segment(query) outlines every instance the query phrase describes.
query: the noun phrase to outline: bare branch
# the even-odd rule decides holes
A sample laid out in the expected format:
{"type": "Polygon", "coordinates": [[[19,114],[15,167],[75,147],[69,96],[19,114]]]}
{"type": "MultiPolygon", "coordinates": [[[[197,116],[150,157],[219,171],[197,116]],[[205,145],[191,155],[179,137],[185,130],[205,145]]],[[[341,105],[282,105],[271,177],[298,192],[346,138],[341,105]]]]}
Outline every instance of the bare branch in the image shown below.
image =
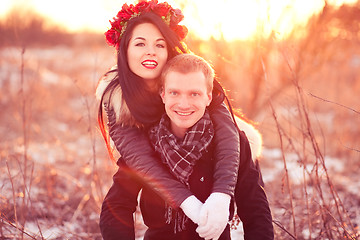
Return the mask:
{"type": "Polygon", "coordinates": [[[313,97],[321,100],[325,102],[331,103],[342,107],[349,110],[354,112],[358,114],[360,114],[360,111],[358,111],[349,107],[346,106],[342,104],[331,101],[320,97],[313,94],[309,92],[308,93],[309,95],[313,97]]]}

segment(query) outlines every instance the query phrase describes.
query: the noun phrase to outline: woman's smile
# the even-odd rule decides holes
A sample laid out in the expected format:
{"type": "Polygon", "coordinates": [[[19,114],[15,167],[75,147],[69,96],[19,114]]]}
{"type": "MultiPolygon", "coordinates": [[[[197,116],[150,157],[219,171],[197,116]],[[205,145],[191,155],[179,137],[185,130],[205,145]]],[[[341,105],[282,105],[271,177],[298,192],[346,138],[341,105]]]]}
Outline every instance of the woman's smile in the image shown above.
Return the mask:
{"type": "Polygon", "coordinates": [[[142,65],[146,68],[151,69],[155,69],[158,65],[158,63],[154,60],[146,60],[142,62],[142,65]]]}

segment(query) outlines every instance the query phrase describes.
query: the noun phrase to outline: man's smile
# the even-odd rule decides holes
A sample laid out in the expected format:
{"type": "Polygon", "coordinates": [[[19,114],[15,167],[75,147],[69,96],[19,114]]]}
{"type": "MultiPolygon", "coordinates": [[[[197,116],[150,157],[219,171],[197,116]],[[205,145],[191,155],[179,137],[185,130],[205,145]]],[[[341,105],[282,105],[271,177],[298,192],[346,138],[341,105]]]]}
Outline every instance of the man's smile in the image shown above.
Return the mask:
{"type": "Polygon", "coordinates": [[[176,111],[174,112],[181,116],[188,116],[192,114],[193,112],[194,111],[188,112],[184,112],[176,111]]]}

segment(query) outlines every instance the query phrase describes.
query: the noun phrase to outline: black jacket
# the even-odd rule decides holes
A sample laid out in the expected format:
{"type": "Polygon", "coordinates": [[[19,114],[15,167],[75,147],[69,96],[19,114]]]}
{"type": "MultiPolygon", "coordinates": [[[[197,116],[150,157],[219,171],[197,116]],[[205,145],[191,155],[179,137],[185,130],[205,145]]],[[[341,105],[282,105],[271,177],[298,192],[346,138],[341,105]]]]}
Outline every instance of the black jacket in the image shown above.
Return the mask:
{"type": "Polygon", "coordinates": [[[274,235],[272,221],[272,217],[263,183],[260,170],[251,157],[251,151],[249,142],[244,132],[239,132],[240,138],[240,164],[238,172],[238,177],[235,192],[235,201],[237,209],[236,211],[243,224],[244,234],[244,240],[270,240],[274,239],[274,235]]]}
{"type": "MultiPolygon", "coordinates": [[[[127,167],[123,160],[119,159],[118,163],[119,169],[115,182],[105,199],[101,216],[101,228],[104,239],[117,239],[132,240],[134,235],[134,228],[124,222],[119,221],[117,228],[110,228],[103,219],[112,219],[106,217],[115,213],[108,210],[111,209],[116,209],[118,219],[125,219],[129,220],[129,215],[132,215],[128,209],[134,210],[136,205],[136,197],[143,183],[129,167],[127,167]],[[122,206],[118,208],[120,203],[122,206]]],[[[165,212],[167,209],[164,200],[148,186],[142,189],[140,201],[140,207],[144,222],[148,228],[143,239],[150,240],[159,240],[163,239],[180,240],[201,240],[195,230],[197,226],[190,219],[185,223],[186,229],[179,232],[174,233],[174,218],[170,224],[166,223],[165,212]]],[[[189,180],[190,191],[200,200],[204,202],[212,192],[214,169],[214,162],[212,148],[209,148],[207,152],[197,161],[189,180]]],[[[230,240],[230,228],[228,225],[219,239],[220,240],[230,240]]],[[[232,206],[232,213],[234,209],[232,206]]]]}
{"type": "MultiPolygon", "coordinates": [[[[242,221],[245,235],[245,240],[252,239],[274,239],[271,213],[265,192],[262,186],[262,181],[260,173],[252,160],[249,143],[244,133],[240,131],[240,163],[234,196],[237,207],[237,213],[242,221]]],[[[114,176],[114,182],[107,195],[103,203],[100,221],[100,227],[104,239],[135,239],[133,215],[137,204],[137,195],[144,183],[136,172],[126,166],[126,164],[120,159],[118,163],[120,167],[118,172],[114,176]]],[[[173,225],[165,225],[163,200],[155,193],[146,186],[143,191],[143,196],[141,202],[141,207],[145,223],[149,226],[151,230],[147,232],[146,239],[158,239],[159,235],[165,237],[161,239],[195,239],[196,235],[191,237],[181,235],[173,236],[173,225]]],[[[207,154],[202,161],[197,164],[191,177],[191,186],[197,186],[191,189],[199,199],[204,201],[211,192],[211,184],[213,168],[209,163],[208,158],[213,159],[207,154]],[[197,181],[203,177],[208,180],[203,185],[197,181]]],[[[189,228],[191,230],[184,233],[194,233],[196,226],[189,221],[189,228]]],[[[223,235],[224,239],[228,239],[228,235],[223,235]]],[[[229,233],[227,229],[223,234],[229,233]]],[[[212,160],[212,164],[216,163],[212,160]]]]}

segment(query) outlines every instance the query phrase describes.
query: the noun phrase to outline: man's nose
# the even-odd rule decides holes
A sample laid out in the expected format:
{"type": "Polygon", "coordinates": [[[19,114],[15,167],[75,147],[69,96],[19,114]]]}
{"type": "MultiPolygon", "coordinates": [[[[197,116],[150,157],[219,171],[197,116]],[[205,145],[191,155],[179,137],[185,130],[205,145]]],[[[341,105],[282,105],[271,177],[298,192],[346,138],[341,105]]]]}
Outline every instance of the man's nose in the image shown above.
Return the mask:
{"type": "Polygon", "coordinates": [[[188,98],[187,96],[183,96],[180,98],[179,105],[178,103],[179,107],[180,107],[184,109],[188,108],[190,107],[190,103],[188,98]]]}

